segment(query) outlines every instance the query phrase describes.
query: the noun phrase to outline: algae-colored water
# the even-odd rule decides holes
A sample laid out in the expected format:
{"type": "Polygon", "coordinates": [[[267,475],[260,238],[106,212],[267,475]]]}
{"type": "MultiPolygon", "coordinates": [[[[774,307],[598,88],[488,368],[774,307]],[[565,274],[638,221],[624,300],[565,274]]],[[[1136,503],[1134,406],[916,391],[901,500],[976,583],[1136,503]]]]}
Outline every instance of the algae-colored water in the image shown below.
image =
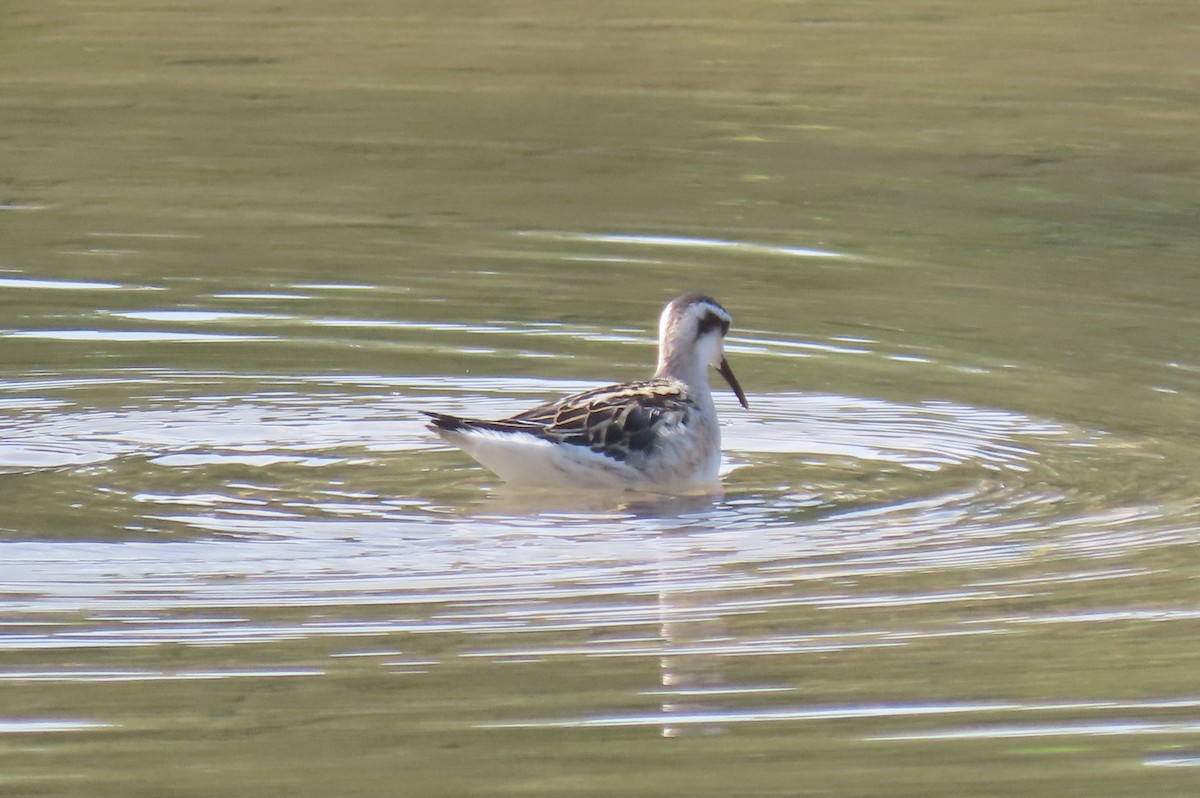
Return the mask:
{"type": "Polygon", "coordinates": [[[438,795],[1193,796],[1200,781],[1200,505],[1200,167],[1199,12],[1185,2],[943,5],[918,2],[409,3],[9,3],[0,30],[0,794],[20,796],[438,795]],[[515,494],[422,429],[421,409],[499,416],[562,393],[649,372],[658,308],[678,291],[710,291],[736,316],[728,354],[752,401],[749,413],[719,394],[727,461],[722,497],[629,499],[515,494]]]}

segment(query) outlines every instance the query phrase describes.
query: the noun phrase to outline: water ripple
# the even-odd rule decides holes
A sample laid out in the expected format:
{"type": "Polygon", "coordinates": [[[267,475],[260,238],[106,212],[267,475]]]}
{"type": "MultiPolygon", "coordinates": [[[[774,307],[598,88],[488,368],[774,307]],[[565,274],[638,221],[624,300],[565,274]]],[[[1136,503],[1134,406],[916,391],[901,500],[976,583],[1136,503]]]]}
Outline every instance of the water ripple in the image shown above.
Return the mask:
{"type": "MultiPolygon", "coordinates": [[[[359,375],[281,378],[150,371],[79,379],[33,377],[4,385],[0,467],[21,485],[121,506],[122,528],[87,527],[64,534],[0,540],[0,607],[6,619],[0,649],[34,657],[71,651],[77,671],[43,663],[0,673],[0,681],[167,681],[316,675],[353,660],[387,674],[436,672],[453,664],[516,667],[531,663],[618,662],[657,669],[663,689],[657,711],[505,721],[496,726],[660,726],[667,735],[737,723],[913,717],[1027,711],[1028,705],[1009,701],[901,705],[713,707],[756,695],[774,703],[797,686],[785,683],[767,692],[720,675],[765,663],[894,656],[953,641],[1019,640],[1049,630],[1195,623],[1198,610],[1184,599],[1143,608],[1121,602],[1068,610],[1049,600],[1098,583],[1112,596],[1161,572],[1157,565],[1135,562],[1140,553],[1194,539],[1195,505],[1127,501],[1173,463],[1145,453],[1143,444],[1009,411],[936,401],[905,404],[869,398],[789,393],[763,394],[753,415],[725,413],[730,466],[724,496],[545,497],[483,490],[490,478],[425,435],[417,411],[428,407],[497,413],[595,383],[530,380],[359,375]],[[196,656],[215,649],[306,642],[337,646],[326,661],[285,668],[112,668],[105,653],[175,645],[196,656]],[[105,407],[76,401],[110,389],[121,400],[105,407]],[[1120,470],[1122,481],[1100,486],[1087,475],[1120,470]],[[443,640],[435,653],[398,641],[443,640]]],[[[1067,728],[1056,722],[995,725],[999,736],[1067,728]]]]}
{"type": "Polygon", "coordinates": [[[811,258],[850,258],[846,253],[803,247],[782,246],[732,240],[668,235],[611,234],[557,231],[524,230],[515,233],[521,236],[566,241],[609,244],[622,244],[674,248],[724,250],[747,254],[778,255],[811,258]]]}
{"type": "MultiPolygon", "coordinates": [[[[1190,698],[1136,702],[1057,702],[1035,703],[1000,702],[971,702],[932,704],[894,704],[757,708],[722,711],[682,712],[666,717],[660,712],[590,717],[564,720],[523,721],[479,724],[480,728],[599,728],[647,726],[658,727],[666,723],[677,726],[747,723],[910,718],[970,714],[984,717],[999,714],[1050,712],[1155,710],[1199,707],[1200,701],[1190,698]]],[[[1104,721],[1051,724],[1016,724],[918,732],[906,732],[869,736],[864,739],[877,741],[888,740],[967,739],[974,737],[1054,736],[1076,734],[1190,734],[1200,731],[1200,719],[1174,722],[1104,721]]]]}
{"type": "Polygon", "coordinates": [[[113,728],[118,724],[86,720],[42,719],[10,719],[0,718],[0,734],[39,734],[84,731],[109,728],[113,728]]]}

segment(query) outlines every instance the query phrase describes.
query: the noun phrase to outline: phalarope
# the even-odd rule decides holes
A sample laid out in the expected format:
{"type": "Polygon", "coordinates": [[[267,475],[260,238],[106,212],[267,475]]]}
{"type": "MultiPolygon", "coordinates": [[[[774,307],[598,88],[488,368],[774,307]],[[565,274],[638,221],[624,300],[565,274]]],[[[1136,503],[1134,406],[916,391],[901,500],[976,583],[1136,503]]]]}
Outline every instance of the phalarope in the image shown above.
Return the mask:
{"type": "Polygon", "coordinates": [[[481,420],[431,412],[429,428],[508,482],[527,485],[624,488],[682,486],[716,482],[720,463],[720,432],[707,374],[708,365],[715,366],[732,388],[742,406],[748,409],[746,397],[723,354],[723,342],[733,320],[726,309],[710,297],[693,294],[678,297],[667,304],[660,317],[658,367],[651,379],[604,387],[572,395],[501,420],[481,420]]]}

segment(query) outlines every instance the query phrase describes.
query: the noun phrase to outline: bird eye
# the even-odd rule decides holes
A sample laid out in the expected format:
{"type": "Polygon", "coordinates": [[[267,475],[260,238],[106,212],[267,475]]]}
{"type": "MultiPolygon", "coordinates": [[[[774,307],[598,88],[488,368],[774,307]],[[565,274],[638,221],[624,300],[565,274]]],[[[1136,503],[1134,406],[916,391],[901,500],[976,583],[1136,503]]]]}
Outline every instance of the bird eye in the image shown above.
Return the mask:
{"type": "Polygon", "coordinates": [[[697,337],[702,336],[715,329],[720,328],[723,335],[727,333],[730,325],[729,321],[720,317],[716,313],[709,312],[699,321],[697,337]]]}

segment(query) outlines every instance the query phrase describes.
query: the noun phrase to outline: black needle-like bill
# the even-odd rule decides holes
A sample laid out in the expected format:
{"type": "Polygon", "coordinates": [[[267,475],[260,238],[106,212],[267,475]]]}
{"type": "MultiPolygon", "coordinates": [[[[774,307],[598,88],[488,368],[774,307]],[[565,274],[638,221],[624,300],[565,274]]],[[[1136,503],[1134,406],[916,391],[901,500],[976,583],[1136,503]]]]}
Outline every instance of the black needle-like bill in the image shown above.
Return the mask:
{"type": "Polygon", "coordinates": [[[748,403],[745,394],[733,372],[726,359],[722,357],[721,361],[717,368],[719,372],[728,383],[733,390],[743,408],[748,409],[748,403]]]}

